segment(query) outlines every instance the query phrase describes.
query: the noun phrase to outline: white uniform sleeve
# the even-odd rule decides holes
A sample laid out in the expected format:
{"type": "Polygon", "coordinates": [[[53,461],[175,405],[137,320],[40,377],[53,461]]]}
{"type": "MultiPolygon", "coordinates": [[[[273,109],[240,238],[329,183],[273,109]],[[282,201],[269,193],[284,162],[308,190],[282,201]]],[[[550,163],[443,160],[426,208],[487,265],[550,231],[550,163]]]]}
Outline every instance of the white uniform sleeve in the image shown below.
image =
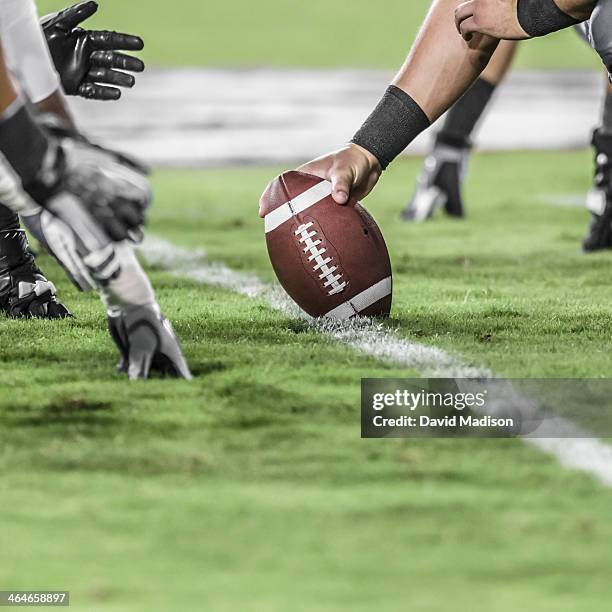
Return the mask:
{"type": "Polygon", "coordinates": [[[0,0],[0,33],[8,67],[15,74],[30,100],[35,103],[43,100],[62,87],[59,77],[55,69],[39,22],[37,10],[34,0],[0,0]]]}

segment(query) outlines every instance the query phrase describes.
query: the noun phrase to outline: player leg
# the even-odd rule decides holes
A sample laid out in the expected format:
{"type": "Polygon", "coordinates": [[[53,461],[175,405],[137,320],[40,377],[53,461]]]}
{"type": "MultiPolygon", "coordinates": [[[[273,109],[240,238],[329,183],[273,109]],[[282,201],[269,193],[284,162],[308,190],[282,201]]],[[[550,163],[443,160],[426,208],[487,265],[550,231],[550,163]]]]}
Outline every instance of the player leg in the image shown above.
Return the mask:
{"type": "Polygon", "coordinates": [[[441,129],[436,135],[432,149],[426,159],[413,196],[402,214],[403,220],[420,222],[432,217],[436,209],[443,207],[447,215],[455,217],[463,217],[465,211],[462,198],[462,185],[466,172],[469,155],[472,145],[472,134],[487,107],[496,88],[506,75],[512,63],[518,43],[511,41],[502,41],[487,67],[473,85],[451,109],[448,113],[441,129]]]}
{"type": "MultiPolygon", "coordinates": [[[[606,84],[601,125],[593,132],[592,140],[595,156],[595,167],[594,184],[587,196],[587,209],[591,212],[592,218],[588,232],[583,242],[583,251],[588,252],[598,251],[612,247],[612,167],[611,163],[612,155],[612,86],[608,80],[606,84]]],[[[607,24],[612,26],[612,15],[610,11],[611,4],[607,0],[602,2],[598,10],[593,13],[590,20],[576,26],[575,30],[582,39],[596,49],[602,58],[609,58],[610,53],[606,52],[606,48],[612,48],[612,36],[607,34],[607,24]],[[595,24],[594,30],[591,24],[595,24]]]]}
{"type": "MultiPolygon", "coordinates": [[[[535,0],[528,2],[513,0],[435,0],[403,67],[375,109],[352,139],[350,145],[322,156],[302,166],[301,170],[331,181],[333,200],[340,205],[345,205],[351,196],[361,200],[370,193],[389,164],[422,132],[461,97],[476,80],[489,62],[501,39],[517,40],[550,33],[576,24],[590,18],[594,8],[598,3],[594,0],[535,0]],[[453,29],[463,34],[463,46],[454,38],[453,29]]],[[[602,6],[612,0],[602,0],[602,6]]],[[[594,45],[601,55],[600,45],[594,45]]]]}
{"type": "Polygon", "coordinates": [[[612,85],[607,83],[602,122],[599,128],[594,131],[592,140],[595,156],[595,171],[594,184],[587,197],[587,207],[593,216],[588,233],[583,242],[583,248],[585,252],[591,252],[609,248],[612,248],[612,85]]]}

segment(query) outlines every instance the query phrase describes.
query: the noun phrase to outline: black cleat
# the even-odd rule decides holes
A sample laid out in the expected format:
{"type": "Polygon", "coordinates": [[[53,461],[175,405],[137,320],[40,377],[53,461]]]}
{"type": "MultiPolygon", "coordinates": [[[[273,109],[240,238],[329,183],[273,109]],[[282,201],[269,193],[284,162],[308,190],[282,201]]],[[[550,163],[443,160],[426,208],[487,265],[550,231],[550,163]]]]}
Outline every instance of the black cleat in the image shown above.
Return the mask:
{"type": "Polygon", "coordinates": [[[593,135],[592,143],[595,150],[595,175],[593,188],[589,192],[587,198],[587,209],[592,213],[592,218],[588,233],[583,242],[583,252],[594,252],[606,249],[612,248],[612,134],[607,134],[600,130],[596,130],[593,135]]]}
{"type": "Polygon", "coordinates": [[[459,218],[463,218],[465,213],[462,196],[462,185],[466,172],[470,146],[468,142],[446,137],[439,133],[433,150],[424,162],[424,166],[418,181],[415,193],[401,216],[405,221],[414,222],[422,222],[431,218],[438,208],[443,208],[448,216],[459,218]]]}
{"type": "Polygon", "coordinates": [[[30,251],[26,235],[24,230],[5,230],[0,232],[0,310],[4,311],[9,317],[35,317],[49,319],[60,319],[72,316],[65,306],[57,302],[55,285],[45,278],[35,264],[34,257],[30,251]]]}

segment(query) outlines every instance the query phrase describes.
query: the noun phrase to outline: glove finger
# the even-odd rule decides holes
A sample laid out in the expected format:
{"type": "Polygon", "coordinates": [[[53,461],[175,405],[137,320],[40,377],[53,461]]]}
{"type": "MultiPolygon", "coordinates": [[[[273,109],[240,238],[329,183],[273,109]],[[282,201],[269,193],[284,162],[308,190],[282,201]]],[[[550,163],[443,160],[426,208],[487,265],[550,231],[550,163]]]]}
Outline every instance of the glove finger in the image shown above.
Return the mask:
{"type": "Polygon", "coordinates": [[[128,232],[130,242],[135,245],[139,245],[143,243],[145,237],[144,228],[142,227],[138,227],[133,229],[128,232]]]}
{"type": "Polygon", "coordinates": [[[95,68],[90,70],[86,78],[88,82],[109,84],[118,86],[119,87],[132,88],[135,83],[135,78],[131,75],[119,71],[103,68],[95,68]]]}
{"type": "Polygon", "coordinates": [[[128,234],[127,229],[120,219],[118,219],[114,211],[105,206],[97,206],[92,211],[92,215],[110,239],[116,242],[120,242],[128,238],[128,234]]]}
{"type": "Polygon", "coordinates": [[[138,36],[110,31],[91,31],[89,34],[89,39],[92,44],[93,49],[98,50],[115,50],[138,51],[144,49],[144,41],[138,36]]]}
{"type": "Polygon", "coordinates": [[[161,344],[152,366],[164,375],[189,380],[193,378],[186,361],[183,355],[180,343],[169,320],[162,316],[162,325],[161,344]]]}
{"type": "Polygon", "coordinates": [[[78,95],[82,98],[105,101],[115,101],[120,99],[122,91],[114,87],[111,87],[100,85],[93,83],[82,83],[78,89],[78,95]]]}
{"type": "Polygon", "coordinates": [[[140,161],[128,155],[114,151],[110,152],[115,155],[116,158],[120,163],[145,176],[148,176],[151,172],[150,168],[140,161]]]}
{"type": "Polygon", "coordinates": [[[128,374],[130,380],[147,379],[149,375],[153,359],[158,347],[159,342],[156,334],[149,324],[141,324],[131,330],[129,335],[130,339],[128,374]]]}
{"type": "Polygon", "coordinates": [[[147,379],[149,376],[152,359],[152,353],[148,351],[134,349],[130,351],[130,355],[128,369],[128,376],[130,380],[134,380],[147,379]]]}
{"type": "Polygon", "coordinates": [[[127,373],[129,361],[129,341],[123,320],[121,316],[109,315],[107,318],[108,327],[110,335],[118,349],[120,354],[120,359],[117,366],[117,371],[121,373],[127,373]]]}
{"type": "Polygon", "coordinates": [[[102,68],[125,70],[131,72],[143,72],[145,68],[144,62],[138,58],[125,54],[112,51],[105,51],[99,50],[92,53],[90,57],[91,66],[102,68]]]}
{"type": "Polygon", "coordinates": [[[92,0],[79,3],[66,9],[58,14],[55,19],[55,25],[65,28],[67,31],[71,31],[80,24],[95,14],[98,9],[98,3],[92,0]]]}
{"type": "Polygon", "coordinates": [[[101,146],[91,142],[88,142],[89,145],[110,155],[119,163],[135,171],[144,176],[148,176],[151,172],[150,168],[142,162],[131,156],[109,148],[101,146]]]}
{"type": "Polygon", "coordinates": [[[193,376],[186,361],[181,353],[178,357],[175,357],[173,361],[169,362],[167,368],[164,373],[168,376],[176,378],[182,378],[188,380],[192,380],[193,376]]]}
{"type": "Polygon", "coordinates": [[[116,218],[126,227],[130,229],[136,229],[140,227],[144,224],[144,215],[141,207],[132,202],[124,201],[119,201],[112,206],[116,218]]]}
{"type": "Polygon", "coordinates": [[[106,233],[110,239],[116,242],[120,242],[128,238],[128,230],[125,226],[119,219],[115,218],[109,218],[103,223],[103,227],[106,233]]]}

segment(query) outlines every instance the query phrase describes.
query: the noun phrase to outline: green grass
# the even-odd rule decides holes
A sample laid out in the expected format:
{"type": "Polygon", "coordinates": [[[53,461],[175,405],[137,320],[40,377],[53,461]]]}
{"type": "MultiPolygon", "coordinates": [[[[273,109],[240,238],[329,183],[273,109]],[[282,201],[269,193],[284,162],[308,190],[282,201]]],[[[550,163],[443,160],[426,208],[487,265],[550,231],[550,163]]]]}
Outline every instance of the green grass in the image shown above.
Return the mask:
{"type": "MultiPolygon", "coordinates": [[[[163,308],[174,321],[197,379],[191,383],[155,380],[131,385],[112,371],[116,356],[97,299],[72,291],[55,265],[43,257],[41,262],[78,318],[61,323],[0,320],[0,521],[4,534],[0,589],[71,589],[74,609],[91,611],[224,610],[396,610],[513,612],[521,606],[533,611],[603,612],[609,609],[609,581],[604,569],[612,564],[610,509],[612,493],[583,475],[562,470],[556,462],[515,440],[359,440],[359,379],[363,376],[415,375],[355,354],[256,301],[151,271],[163,308]]],[[[587,152],[560,154],[481,155],[474,160],[466,193],[471,213],[469,224],[444,220],[417,228],[395,221],[418,172],[418,160],[399,161],[367,203],[387,235],[395,266],[396,300],[392,324],[407,338],[444,347],[507,376],[605,376],[610,372],[610,254],[584,257],[577,250],[587,220],[584,211],[542,204],[541,195],[584,192],[592,168],[587,152]]],[[[257,208],[259,193],[278,168],[200,172],[165,171],[155,174],[156,198],[150,230],[186,247],[206,247],[211,257],[271,279],[257,208]]]]}
{"type": "MultiPolygon", "coordinates": [[[[548,196],[586,193],[593,172],[590,152],[532,153],[481,155],[472,161],[466,195],[470,217],[468,224],[446,219],[420,227],[398,223],[398,212],[410,195],[421,162],[407,159],[391,168],[367,203],[382,227],[391,251],[397,282],[393,321],[406,336],[457,351],[476,363],[483,362],[505,376],[527,377],[607,376],[612,369],[612,357],[605,338],[612,323],[612,288],[609,281],[610,253],[584,256],[579,249],[589,218],[585,209],[557,207],[544,202],[548,196]]],[[[205,173],[164,172],[157,175],[158,198],[180,202],[184,217],[177,217],[175,208],[158,208],[152,226],[179,242],[195,246],[205,245],[211,257],[221,259],[238,269],[253,269],[270,280],[273,276],[261,236],[261,221],[253,214],[262,188],[278,169],[223,170],[205,173]],[[208,216],[205,224],[197,223],[204,210],[208,216]],[[232,185],[231,198],[226,191],[232,185]]]]}
{"type": "MultiPolygon", "coordinates": [[[[101,0],[99,15],[93,23],[98,26],[141,33],[146,41],[145,59],[152,65],[252,66],[377,67],[396,69],[401,65],[430,4],[428,0],[387,0],[379,4],[366,0],[290,0],[237,0],[233,2],[203,2],[199,0],[183,0],[177,3],[142,0],[101,0]]],[[[601,63],[582,41],[570,30],[552,36],[524,43],[516,65],[522,68],[597,68],[601,63]]],[[[39,6],[41,13],[65,7],[64,0],[40,0],[39,6]]]]}

